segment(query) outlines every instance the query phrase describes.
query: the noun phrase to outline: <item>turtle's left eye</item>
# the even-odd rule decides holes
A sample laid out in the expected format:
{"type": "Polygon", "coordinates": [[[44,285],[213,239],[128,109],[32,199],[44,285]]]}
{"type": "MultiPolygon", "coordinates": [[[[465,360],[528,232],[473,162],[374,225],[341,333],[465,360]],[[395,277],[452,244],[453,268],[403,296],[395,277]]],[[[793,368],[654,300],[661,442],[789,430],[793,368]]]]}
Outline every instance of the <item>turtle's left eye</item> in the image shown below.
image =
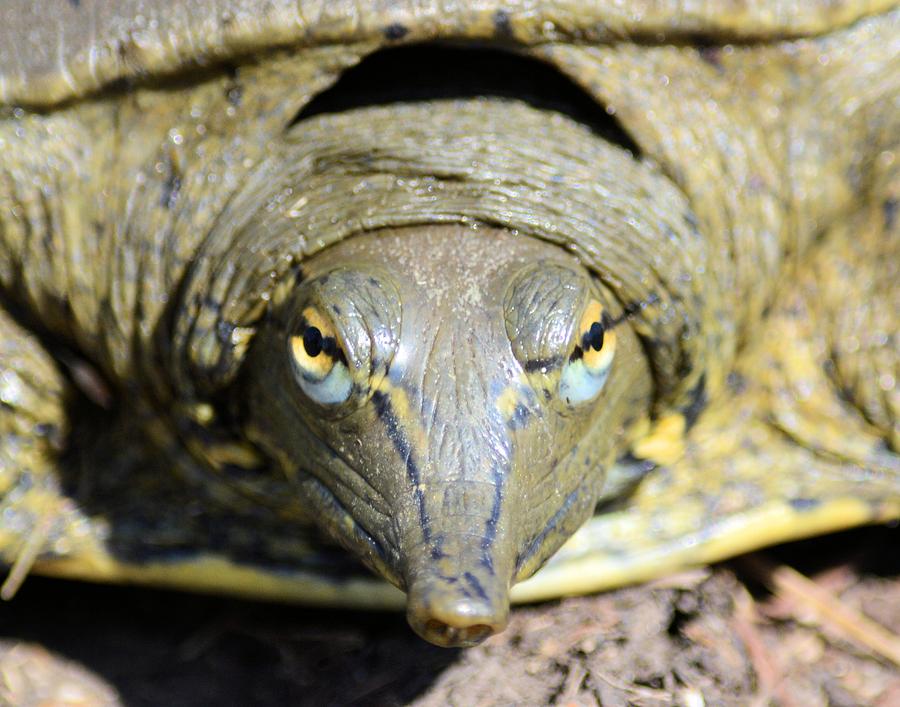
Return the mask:
{"type": "Polygon", "coordinates": [[[315,308],[307,307],[302,313],[299,332],[290,338],[290,349],[298,382],[302,390],[314,401],[324,405],[330,405],[342,403],[348,399],[352,390],[352,382],[345,355],[335,328],[332,323],[315,308]]]}
{"type": "Polygon", "coordinates": [[[616,343],[616,335],[611,326],[611,320],[598,300],[591,300],[586,307],[579,324],[574,346],[568,360],[564,366],[560,382],[560,396],[568,404],[577,404],[591,400],[597,396],[604,386],[612,365],[616,343]]]}

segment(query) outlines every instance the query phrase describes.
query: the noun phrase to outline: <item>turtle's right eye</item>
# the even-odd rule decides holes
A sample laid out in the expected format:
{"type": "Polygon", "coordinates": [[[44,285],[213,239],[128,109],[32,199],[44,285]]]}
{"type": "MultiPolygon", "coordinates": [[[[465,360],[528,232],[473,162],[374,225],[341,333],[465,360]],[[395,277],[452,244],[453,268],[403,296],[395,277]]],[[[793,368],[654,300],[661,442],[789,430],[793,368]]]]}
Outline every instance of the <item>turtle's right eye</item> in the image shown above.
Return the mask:
{"type": "Polygon", "coordinates": [[[303,311],[300,323],[299,332],[290,338],[290,350],[298,383],[306,395],[316,402],[325,405],[332,405],[345,402],[349,398],[353,386],[344,351],[334,325],[314,307],[307,307],[303,311]]]}
{"type": "Polygon", "coordinates": [[[563,368],[560,380],[560,397],[570,405],[575,405],[595,399],[603,388],[611,369],[616,347],[616,334],[612,328],[610,318],[599,301],[592,299],[586,307],[576,332],[576,341],[567,361],[563,368]]]}

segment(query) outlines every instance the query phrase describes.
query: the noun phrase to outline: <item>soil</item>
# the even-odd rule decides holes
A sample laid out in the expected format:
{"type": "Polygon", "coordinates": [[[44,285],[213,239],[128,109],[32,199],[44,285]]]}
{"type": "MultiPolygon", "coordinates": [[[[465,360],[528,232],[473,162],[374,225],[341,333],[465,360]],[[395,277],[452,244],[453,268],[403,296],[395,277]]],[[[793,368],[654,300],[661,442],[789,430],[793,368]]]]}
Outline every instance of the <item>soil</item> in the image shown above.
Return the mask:
{"type": "MultiPolygon", "coordinates": [[[[87,585],[30,577],[13,602],[0,607],[0,703],[19,705],[71,705],[122,704],[134,707],[165,705],[512,705],[783,705],[790,707],[822,705],[894,707],[900,704],[900,670],[885,659],[874,657],[839,635],[829,624],[810,620],[806,608],[757,586],[751,561],[740,559],[708,570],[691,571],[644,586],[516,609],[508,629],[473,650],[447,650],[427,645],[411,633],[401,615],[325,611],[132,588],[87,585]]],[[[797,568],[851,609],[863,612],[895,634],[900,633],[900,528],[865,528],[767,550],[755,559],[797,568]]]]}

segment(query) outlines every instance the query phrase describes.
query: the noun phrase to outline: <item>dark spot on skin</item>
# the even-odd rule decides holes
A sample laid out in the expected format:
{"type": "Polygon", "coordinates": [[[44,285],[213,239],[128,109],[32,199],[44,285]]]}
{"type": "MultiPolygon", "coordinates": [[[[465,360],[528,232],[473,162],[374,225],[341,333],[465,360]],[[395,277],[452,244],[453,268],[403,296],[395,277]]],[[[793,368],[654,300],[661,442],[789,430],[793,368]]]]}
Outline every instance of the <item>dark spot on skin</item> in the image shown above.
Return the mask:
{"type": "Polygon", "coordinates": [[[721,62],[721,48],[717,46],[709,46],[699,48],[699,54],[702,60],[719,71],[723,69],[721,62]]]}
{"type": "Polygon", "coordinates": [[[789,500],[789,503],[792,508],[798,511],[805,511],[812,510],[821,505],[821,500],[810,498],[795,498],[789,500]]]}
{"type": "Polygon", "coordinates": [[[380,288],[380,284],[378,280],[373,277],[371,277],[367,280],[369,284],[375,287],[380,288]]]}
{"type": "Polygon", "coordinates": [[[405,463],[407,475],[415,490],[414,494],[418,508],[420,525],[425,542],[431,543],[432,535],[429,518],[426,510],[424,494],[421,487],[421,474],[413,457],[411,446],[403,433],[391,403],[389,394],[381,391],[377,391],[371,396],[376,412],[379,418],[385,426],[388,436],[396,450],[405,463]]]}
{"type": "Polygon", "coordinates": [[[305,278],[305,274],[300,264],[298,263],[293,266],[293,272],[294,284],[297,285],[301,283],[305,278]]]}
{"type": "Polygon", "coordinates": [[[170,163],[170,169],[163,186],[162,194],[160,200],[160,206],[168,210],[174,208],[179,195],[182,182],[180,176],[170,163]]]}
{"type": "Polygon", "coordinates": [[[689,394],[689,402],[681,411],[685,418],[687,428],[690,429],[695,423],[701,413],[705,408],[708,401],[705,384],[705,373],[704,373],[689,394]]]}
{"type": "Polygon", "coordinates": [[[208,309],[217,313],[221,313],[221,302],[220,302],[211,296],[206,295],[204,296],[198,296],[198,303],[200,303],[204,309],[208,309]]]}
{"type": "MultiPolygon", "coordinates": [[[[686,378],[693,372],[694,368],[693,362],[688,355],[684,355],[679,361],[675,372],[677,377],[680,379],[686,378]]],[[[662,339],[656,339],[655,344],[663,347],[664,343],[662,339]]]]}
{"type": "Polygon", "coordinates": [[[479,580],[470,572],[465,572],[463,576],[469,585],[480,598],[486,601],[489,599],[479,580]]]}
{"type": "Polygon", "coordinates": [[[228,89],[226,94],[226,98],[229,104],[234,107],[239,107],[241,103],[243,94],[243,86],[239,84],[235,84],[228,89]]]}
{"type": "Polygon", "coordinates": [[[512,430],[517,430],[522,429],[527,426],[530,415],[529,409],[520,403],[516,405],[513,414],[507,423],[508,427],[512,430]]]}
{"type": "Polygon", "coordinates": [[[686,212],[683,216],[683,220],[689,228],[693,235],[698,236],[700,235],[699,227],[699,223],[695,215],[691,212],[686,212]]]}
{"type": "Polygon", "coordinates": [[[895,224],[898,207],[897,201],[893,199],[886,199],[882,206],[884,219],[884,224],[885,230],[889,231],[893,230],[895,224]]]}
{"type": "Polygon", "coordinates": [[[58,430],[57,426],[51,423],[39,423],[34,426],[33,430],[35,434],[41,437],[56,437],[58,434],[58,430]]]}
{"type": "Polygon", "coordinates": [[[70,6],[76,9],[80,9],[80,0],[69,0],[69,2],[70,6]]]}
{"type": "MultiPolygon", "coordinates": [[[[46,229],[42,236],[41,241],[43,248],[48,255],[51,256],[53,252],[53,239],[54,231],[51,229],[46,229]]],[[[42,201],[44,200],[42,196],[42,201]]],[[[45,203],[45,208],[47,206],[45,203]]]]}
{"type": "Polygon", "coordinates": [[[445,558],[446,556],[445,554],[439,546],[435,546],[431,548],[430,554],[430,558],[434,561],[438,561],[445,558]]]}
{"type": "Polygon", "coordinates": [[[392,23],[384,28],[383,32],[386,39],[390,41],[396,41],[404,38],[409,33],[409,29],[405,26],[399,23],[392,23]]]}
{"type": "Polygon", "coordinates": [[[340,316],[342,313],[342,311],[339,305],[335,304],[334,303],[331,307],[332,310],[335,314],[340,316]]]}
{"type": "Polygon", "coordinates": [[[742,394],[746,389],[747,383],[745,378],[742,374],[733,371],[727,375],[726,383],[730,391],[735,394],[742,394]]]}
{"type": "Polygon", "coordinates": [[[502,9],[498,9],[492,16],[496,36],[503,38],[513,38],[513,32],[510,13],[506,10],[502,9]]]}
{"type": "Polygon", "coordinates": [[[220,319],[216,324],[216,333],[219,340],[222,344],[230,343],[235,326],[229,322],[220,319]]]}
{"type": "Polygon", "coordinates": [[[561,361],[560,357],[554,355],[554,357],[539,359],[533,359],[525,362],[524,366],[524,370],[528,373],[536,372],[542,369],[550,370],[558,366],[561,361]]]}

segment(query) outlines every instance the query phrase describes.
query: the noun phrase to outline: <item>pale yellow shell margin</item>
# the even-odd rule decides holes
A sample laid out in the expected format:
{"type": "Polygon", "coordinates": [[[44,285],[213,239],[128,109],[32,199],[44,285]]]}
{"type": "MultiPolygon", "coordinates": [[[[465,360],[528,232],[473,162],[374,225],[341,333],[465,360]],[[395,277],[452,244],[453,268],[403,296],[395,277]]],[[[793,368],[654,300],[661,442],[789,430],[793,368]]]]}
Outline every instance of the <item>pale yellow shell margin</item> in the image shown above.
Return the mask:
{"type": "Polygon", "coordinates": [[[887,522],[900,519],[900,499],[894,499],[875,507],[861,499],[845,498],[827,502],[812,510],[798,511],[787,503],[772,502],[757,509],[727,519],[716,529],[706,528],[701,536],[688,536],[670,544],[652,545],[636,552],[628,549],[620,556],[592,549],[592,537],[607,523],[601,518],[596,518],[570,539],[553,561],[532,578],[513,588],[513,600],[517,602],[533,602],[566,595],[586,594],[629,584],[638,583],[694,567],[701,566],[778,543],[810,537],[870,523],[887,522]]]}
{"type": "Polygon", "coordinates": [[[669,38],[705,36],[723,41],[748,41],[819,34],[894,7],[897,0],[780,0],[696,2],[692,0],[633,0],[623,3],[576,0],[472,0],[450,3],[404,0],[369,2],[358,0],[155,0],[86,0],[46,3],[23,0],[5,0],[0,5],[0,104],[44,107],[94,93],[115,81],[172,74],[186,67],[212,65],[278,47],[378,41],[419,41],[439,37],[510,40],[528,44],[559,41],[602,42],[634,36],[661,42],[669,38]]]}
{"type": "MultiPolygon", "coordinates": [[[[620,555],[595,547],[616,530],[610,526],[618,522],[629,523],[629,519],[596,517],[577,533],[543,569],[532,578],[512,588],[513,603],[534,602],[567,595],[585,594],[648,580],[688,568],[700,566],[766,546],[861,525],[900,520],[900,499],[891,499],[877,505],[856,498],[842,498],[826,502],[813,509],[799,511],[787,503],[774,501],[753,510],[726,519],[716,529],[706,528],[701,536],[685,536],[676,542],[647,545],[638,551],[628,548],[620,555]]],[[[286,571],[274,572],[237,564],[225,558],[209,555],[179,561],[151,562],[141,565],[121,563],[100,552],[36,564],[35,574],[122,584],[135,584],[241,596],[255,599],[296,602],[320,606],[402,610],[406,598],[401,591],[376,578],[356,578],[337,583],[322,577],[286,571]]]]}

